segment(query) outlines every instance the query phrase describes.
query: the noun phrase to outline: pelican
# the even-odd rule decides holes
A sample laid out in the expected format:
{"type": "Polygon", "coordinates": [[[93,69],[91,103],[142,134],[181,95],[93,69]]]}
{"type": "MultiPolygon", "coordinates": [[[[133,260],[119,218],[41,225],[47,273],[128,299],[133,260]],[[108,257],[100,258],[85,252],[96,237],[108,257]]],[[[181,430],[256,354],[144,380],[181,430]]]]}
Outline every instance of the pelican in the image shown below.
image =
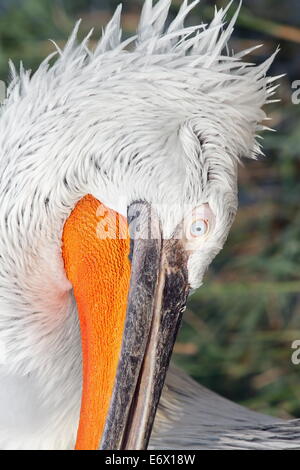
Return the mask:
{"type": "MultiPolygon", "coordinates": [[[[237,171],[240,157],[256,157],[261,151],[257,138],[258,131],[265,129],[263,106],[270,101],[276,86],[267,73],[274,55],[258,66],[242,61],[247,52],[229,53],[228,44],[239,10],[225,28],[225,17],[231,4],[215,12],[212,23],[195,27],[184,27],[184,19],[199,1],[184,1],[176,18],[166,27],[170,0],[160,0],[153,6],[151,1],[145,0],[136,37],[121,41],[121,6],[117,9],[95,48],[88,46],[91,33],[81,42],[77,42],[78,22],[64,49],[55,50],[33,74],[21,66],[18,72],[11,63],[11,80],[0,118],[1,177],[0,182],[0,332],[1,355],[0,376],[0,449],[140,449],[151,448],[192,448],[234,446],[234,441],[249,442],[248,434],[259,427],[262,446],[270,429],[274,429],[278,447],[284,439],[276,430],[283,429],[281,423],[242,408],[208,392],[174,369],[170,371],[160,400],[174,343],[188,295],[202,284],[204,273],[226,240],[237,209],[237,171]]],[[[289,424],[295,444],[296,424],[289,424]]]]}

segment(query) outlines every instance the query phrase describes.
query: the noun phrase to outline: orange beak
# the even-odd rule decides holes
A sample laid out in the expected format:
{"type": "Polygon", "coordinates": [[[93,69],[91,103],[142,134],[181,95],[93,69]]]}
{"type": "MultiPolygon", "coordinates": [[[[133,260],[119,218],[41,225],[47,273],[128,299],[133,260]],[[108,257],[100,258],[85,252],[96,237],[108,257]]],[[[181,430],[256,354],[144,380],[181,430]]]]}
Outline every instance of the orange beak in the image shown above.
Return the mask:
{"type": "Polygon", "coordinates": [[[123,333],[130,274],[129,249],[129,240],[126,220],[104,206],[89,195],[80,201],[65,224],[63,235],[63,256],[67,275],[73,286],[74,294],[77,304],[80,322],[83,359],[83,383],[81,412],[76,445],[76,449],[98,449],[108,410],[118,363],[123,333]]]}
{"type": "Polygon", "coordinates": [[[72,284],[79,315],[82,343],[83,381],[81,408],[76,445],[77,450],[116,449],[141,449],[147,446],[167,369],[189,289],[187,279],[187,256],[182,247],[180,240],[162,240],[157,216],[148,217],[149,204],[138,203],[136,212],[140,217],[130,238],[126,219],[103,205],[89,195],[79,202],[64,225],[63,236],[63,257],[67,276],[72,284]],[[143,234],[136,238],[136,233],[142,229],[143,234]],[[154,228],[155,235],[147,233],[154,228]]]}

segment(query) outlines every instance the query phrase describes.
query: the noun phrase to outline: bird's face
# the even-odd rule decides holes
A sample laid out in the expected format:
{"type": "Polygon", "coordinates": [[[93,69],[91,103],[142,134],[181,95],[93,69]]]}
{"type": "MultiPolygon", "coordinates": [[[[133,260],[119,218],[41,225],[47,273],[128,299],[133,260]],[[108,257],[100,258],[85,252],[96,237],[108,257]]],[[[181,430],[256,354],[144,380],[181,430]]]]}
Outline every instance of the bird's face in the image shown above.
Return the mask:
{"type": "Polygon", "coordinates": [[[81,324],[83,359],[83,385],[81,411],[77,440],[77,449],[96,449],[100,445],[102,449],[142,449],[147,447],[155,415],[175,341],[190,290],[200,285],[205,271],[213,258],[222,246],[230,228],[236,208],[236,181],[232,177],[230,185],[221,185],[206,175],[204,189],[194,197],[179,197],[176,205],[176,195],[170,196],[170,202],[142,196],[128,203],[126,218],[88,195],[80,201],[65,224],[63,239],[63,250],[66,272],[73,286],[81,324]]]}

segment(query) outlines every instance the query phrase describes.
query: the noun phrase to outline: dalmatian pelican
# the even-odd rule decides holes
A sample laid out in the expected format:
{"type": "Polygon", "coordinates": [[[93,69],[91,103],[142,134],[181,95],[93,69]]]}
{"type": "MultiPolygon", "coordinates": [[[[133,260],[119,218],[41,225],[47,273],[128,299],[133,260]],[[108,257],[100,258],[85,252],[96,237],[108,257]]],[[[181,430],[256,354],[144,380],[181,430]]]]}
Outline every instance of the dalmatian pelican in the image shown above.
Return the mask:
{"type": "MultiPolygon", "coordinates": [[[[158,406],[158,412],[150,444],[152,448],[169,446],[163,436],[174,436],[174,414],[186,426],[183,415],[188,396],[178,403],[178,384],[194,392],[201,389],[179,373],[171,372],[160,400],[175,339],[189,293],[201,285],[204,273],[225,242],[237,209],[237,169],[241,156],[254,157],[261,152],[256,136],[266,118],[263,106],[271,100],[276,86],[267,72],[274,55],[258,66],[242,61],[247,52],[229,53],[228,44],[239,10],[225,27],[225,16],[230,6],[216,11],[212,23],[185,28],[184,19],[198,1],[184,1],[176,18],[166,27],[170,0],[160,0],[153,6],[151,0],[145,0],[136,36],[123,41],[120,28],[121,6],[117,9],[95,48],[88,46],[91,33],[81,42],[77,42],[78,22],[64,49],[58,48],[32,73],[21,66],[19,71],[11,64],[11,79],[0,116],[0,334],[1,354],[0,377],[0,449],[144,449],[148,446],[158,406]]],[[[199,443],[173,440],[171,446],[200,447],[203,432],[199,443]]],[[[258,424],[260,416],[247,411],[245,421],[258,424]]],[[[208,408],[212,413],[220,402],[213,395],[208,408]]],[[[240,426],[244,415],[238,407],[237,422],[240,426]]]]}

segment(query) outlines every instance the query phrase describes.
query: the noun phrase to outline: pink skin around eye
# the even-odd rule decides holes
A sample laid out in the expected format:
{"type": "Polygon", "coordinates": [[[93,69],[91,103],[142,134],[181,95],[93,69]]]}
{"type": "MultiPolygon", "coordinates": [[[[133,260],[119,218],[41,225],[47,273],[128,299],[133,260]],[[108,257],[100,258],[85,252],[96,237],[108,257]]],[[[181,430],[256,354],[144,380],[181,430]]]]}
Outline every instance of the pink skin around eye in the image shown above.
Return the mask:
{"type": "Polygon", "coordinates": [[[203,219],[208,221],[210,227],[214,224],[215,218],[213,213],[208,203],[206,203],[194,209],[193,214],[193,218],[198,219],[203,219]]]}

